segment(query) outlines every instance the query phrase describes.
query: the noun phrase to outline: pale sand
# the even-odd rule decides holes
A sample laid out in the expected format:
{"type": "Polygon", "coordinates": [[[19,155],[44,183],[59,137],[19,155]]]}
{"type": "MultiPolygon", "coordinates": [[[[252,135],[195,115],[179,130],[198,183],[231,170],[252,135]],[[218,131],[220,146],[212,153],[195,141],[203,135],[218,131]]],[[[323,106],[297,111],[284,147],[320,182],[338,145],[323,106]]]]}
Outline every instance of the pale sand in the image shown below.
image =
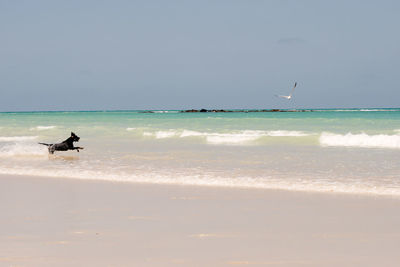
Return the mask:
{"type": "Polygon", "coordinates": [[[400,266],[400,200],[380,197],[347,195],[299,193],[280,191],[156,185],[129,184],[105,182],[95,182],[66,179],[11,176],[1,175],[0,180],[0,266],[244,266],[400,266]]]}

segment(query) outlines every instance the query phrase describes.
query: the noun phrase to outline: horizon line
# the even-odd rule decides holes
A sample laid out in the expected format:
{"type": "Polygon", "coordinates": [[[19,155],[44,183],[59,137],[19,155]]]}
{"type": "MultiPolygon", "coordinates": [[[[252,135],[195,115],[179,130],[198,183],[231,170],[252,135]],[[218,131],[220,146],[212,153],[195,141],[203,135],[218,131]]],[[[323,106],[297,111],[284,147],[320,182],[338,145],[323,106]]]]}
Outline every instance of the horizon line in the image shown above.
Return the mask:
{"type": "MultiPolygon", "coordinates": [[[[51,112],[122,112],[145,111],[177,111],[196,110],[200,110],[204,108],[191,108],[189,109],[104,109],[82,110],[31,110],[9,111],[0,111],[0,113],[30,113],[51,112]]],[[[325,110],[346,109],[400,109],[400,107],[344,107],[326,108],[320,107],[322,108],[282,108],[284,109],[278,108],[211,108],[205,110],[271,110],[275,109],[284,110],[316,110],[321,109],[325,110]]]]}

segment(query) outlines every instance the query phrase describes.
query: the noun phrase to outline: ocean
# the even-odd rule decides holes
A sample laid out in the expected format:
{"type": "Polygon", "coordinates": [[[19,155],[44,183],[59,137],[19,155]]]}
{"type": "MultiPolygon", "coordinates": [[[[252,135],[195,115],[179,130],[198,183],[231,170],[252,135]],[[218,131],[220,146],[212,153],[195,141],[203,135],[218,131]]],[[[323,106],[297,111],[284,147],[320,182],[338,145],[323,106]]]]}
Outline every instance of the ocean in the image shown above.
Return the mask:
{"type": "Polygon", "coordinates": [[[327,193],[363,194],[400,197],[400,108],[394,109],[316,109],[305,112],[278,112],[182,113],[178,111],[92,111],[60,112],[0,112],[0,174],[32,175],[59,178],[102,180],[116,182],[166,184],[301,191],[327,193]],[[84,147],[81,151],[57,152],[53,155],[49,155],[46,147],[37,142],[58,143],[69,137],[71,130],[81,137],[80,142],[74,145],[84,147]]]}

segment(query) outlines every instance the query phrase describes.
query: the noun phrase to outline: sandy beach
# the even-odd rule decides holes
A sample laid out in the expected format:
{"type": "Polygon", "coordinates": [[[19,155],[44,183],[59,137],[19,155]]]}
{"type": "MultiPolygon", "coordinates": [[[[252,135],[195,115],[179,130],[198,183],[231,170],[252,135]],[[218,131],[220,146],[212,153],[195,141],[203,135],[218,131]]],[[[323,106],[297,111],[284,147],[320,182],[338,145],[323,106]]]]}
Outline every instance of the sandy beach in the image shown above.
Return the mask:
{"type": "Polygon", "coordinates": [[[1,224],[0,237],[0,266],[248,266],[398,266],[400,259],[398,252],[400,245],[400,230],[399,199],[356,195],[302,193],[266,190],[156,185],[128,183],[116,183],[67,179],[0,175],[1,224]]]}

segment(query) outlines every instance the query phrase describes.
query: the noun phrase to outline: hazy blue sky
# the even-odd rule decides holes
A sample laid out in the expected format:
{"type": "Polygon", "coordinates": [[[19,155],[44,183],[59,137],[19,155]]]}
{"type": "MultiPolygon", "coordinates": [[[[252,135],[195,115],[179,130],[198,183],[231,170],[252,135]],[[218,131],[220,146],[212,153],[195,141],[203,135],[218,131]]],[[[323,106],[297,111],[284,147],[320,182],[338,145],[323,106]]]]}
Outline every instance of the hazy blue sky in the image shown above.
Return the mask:
{"type": "Polygon", "coordinates": [[[293,0],[159,1],[82,1],[0,0],[0,111],[31,110],[152,109],[211,108],[340,107],[400,107],[400,33],[400,1],[372,0],[353,1],[293,0]],[[300,85],[292,102],[276,98],[274,94],[288,94],[295,80],[300,85]]]}

